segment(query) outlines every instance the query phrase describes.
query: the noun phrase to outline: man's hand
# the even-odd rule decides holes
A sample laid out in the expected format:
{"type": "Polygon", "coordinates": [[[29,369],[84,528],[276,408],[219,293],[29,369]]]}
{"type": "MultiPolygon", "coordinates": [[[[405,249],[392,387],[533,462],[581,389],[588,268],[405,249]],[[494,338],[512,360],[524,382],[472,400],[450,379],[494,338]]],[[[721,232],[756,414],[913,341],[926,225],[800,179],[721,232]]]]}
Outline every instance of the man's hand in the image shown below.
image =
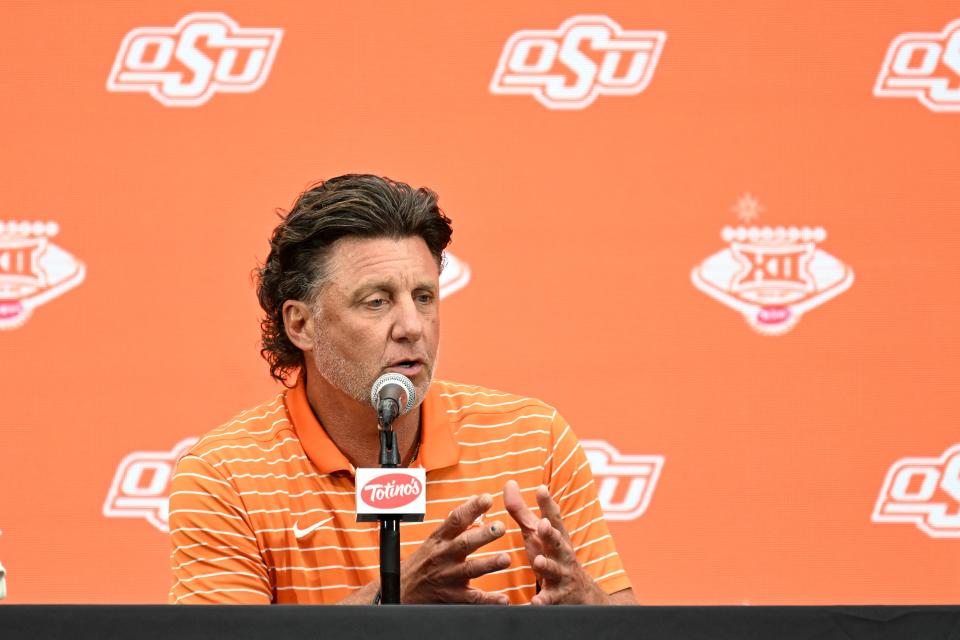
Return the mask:
{"type": "Polygon", "coordinates": [[[505,530],[504,523],[497,521],[479,527],[470,528],[478,516],[489,510],[494,501],[488,493],[471,498],[452,511],[447,518],[401,566],[401,603],[435,603],[508,604],[508,597],[504,594],[483,592],[470,586],[470,580],[510,566],[510,557],[505,553],[466,561],[468,554],[503,536],[505,530]]]}
{"type": "Polygon", "coordinates": [[[559,508],[550,496],[546,487],[540,486],[535,494],[543,519],[538,519],[526,505],[520,493],[519,487],[515,481],[510,480],[505,484],[503,493],[506,510],[520,527],[530,564],[540,583],[541,591],[530,600],[533,605],[558,604],[609,604],[611,599],[607,595],[582,568],[577,559],[569,536],[564,527],[559,508]]]}

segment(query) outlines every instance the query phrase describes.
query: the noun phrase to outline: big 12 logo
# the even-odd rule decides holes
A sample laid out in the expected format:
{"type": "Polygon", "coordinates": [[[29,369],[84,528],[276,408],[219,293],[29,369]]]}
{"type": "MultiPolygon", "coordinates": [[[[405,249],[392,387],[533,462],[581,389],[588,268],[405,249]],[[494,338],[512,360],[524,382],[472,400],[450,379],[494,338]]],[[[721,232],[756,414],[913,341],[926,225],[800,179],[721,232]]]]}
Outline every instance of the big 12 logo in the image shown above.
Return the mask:
{"type": "Polygon", "coordinates": [[[283,30],[278,28],[243,28],[224,13],[189,13],[173,27],[139,27],[129,32],[122,42],[107,81],[107,90],[114,92],[146,92],[167,107],[194,107],[206,103],[215,92],[249,93],[259,89],[266,80],[282,38],[283,30]]]}

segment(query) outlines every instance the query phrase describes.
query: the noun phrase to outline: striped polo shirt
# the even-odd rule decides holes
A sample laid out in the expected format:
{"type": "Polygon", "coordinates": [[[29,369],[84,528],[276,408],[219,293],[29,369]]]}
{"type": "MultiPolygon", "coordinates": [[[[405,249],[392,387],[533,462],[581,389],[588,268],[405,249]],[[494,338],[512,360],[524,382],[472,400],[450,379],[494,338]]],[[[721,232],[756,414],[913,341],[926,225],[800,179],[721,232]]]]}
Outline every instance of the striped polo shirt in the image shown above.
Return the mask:
{"type": "MultiPolygon", "coordinates": [[[[336,603],[379,576],[379,523],[356,523],[354,468],[325,432],[310,407],[302,381],[270,401],[246,412],[204,436],[178,463],[172,482],[169,516],[174,583],[169,594],[170,603],[336,603]]],[[[559,507],[580,563],[604,591],[611,593],[630,587],[598,502],[589,463],[573,432],[556,410],[537,400],[467,385],[434,381],[421,407],[421,445],[413,465],[426,468],[427,513],[423,522],[401,524],[401,559],[407,558],[454,509],[472,495],[489,492],[495,500],[483,519],[503,521],[506,534],[471,554],[471,559],[505,552],[512,557],[509,568],[471,580],[471,585],[485,591],[506,593],[512,603],[528,603],[535,593],[536,578],[528,563],[520,529],[505,510],[502,495],[505,480],[517,480],[526,503],[539,515],[535,497],[537,486],[546,485],[559,507]]]]}

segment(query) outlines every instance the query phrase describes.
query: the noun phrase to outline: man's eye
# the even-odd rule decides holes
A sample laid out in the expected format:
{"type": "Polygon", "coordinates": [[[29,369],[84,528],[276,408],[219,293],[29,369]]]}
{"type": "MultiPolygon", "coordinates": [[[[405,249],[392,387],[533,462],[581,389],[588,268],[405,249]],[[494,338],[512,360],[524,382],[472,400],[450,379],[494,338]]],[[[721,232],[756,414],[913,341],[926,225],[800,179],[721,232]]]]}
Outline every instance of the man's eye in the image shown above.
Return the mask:
{"type": "Polygon", "coordinates": [[[431,294],[427,293],[423,293],[416,296],[416,300],[422,304],[428,304],[432,302],[435,297],[431,294]]]}
{"type": "Polygon", "coordinates": [[[380,308],[386,305],[388,301],[384,298],[375,298],[367,301],[366,304],[369,308],[374,308],[372,309],[380,308]]]}

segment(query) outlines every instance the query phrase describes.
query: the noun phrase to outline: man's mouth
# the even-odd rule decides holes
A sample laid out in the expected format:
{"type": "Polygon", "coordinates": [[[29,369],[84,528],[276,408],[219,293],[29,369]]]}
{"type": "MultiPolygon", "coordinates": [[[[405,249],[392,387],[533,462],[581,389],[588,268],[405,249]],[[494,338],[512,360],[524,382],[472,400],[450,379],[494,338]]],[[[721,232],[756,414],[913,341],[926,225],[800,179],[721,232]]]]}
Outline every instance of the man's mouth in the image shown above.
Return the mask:
{"type": "Polygon", "coordinates": [[[423,362],[418,359],[405,359],[396,361],[387,367],[387,370],[397,371],[406,374],[414,374],[419,372],[423,367],[423,362]]]}

